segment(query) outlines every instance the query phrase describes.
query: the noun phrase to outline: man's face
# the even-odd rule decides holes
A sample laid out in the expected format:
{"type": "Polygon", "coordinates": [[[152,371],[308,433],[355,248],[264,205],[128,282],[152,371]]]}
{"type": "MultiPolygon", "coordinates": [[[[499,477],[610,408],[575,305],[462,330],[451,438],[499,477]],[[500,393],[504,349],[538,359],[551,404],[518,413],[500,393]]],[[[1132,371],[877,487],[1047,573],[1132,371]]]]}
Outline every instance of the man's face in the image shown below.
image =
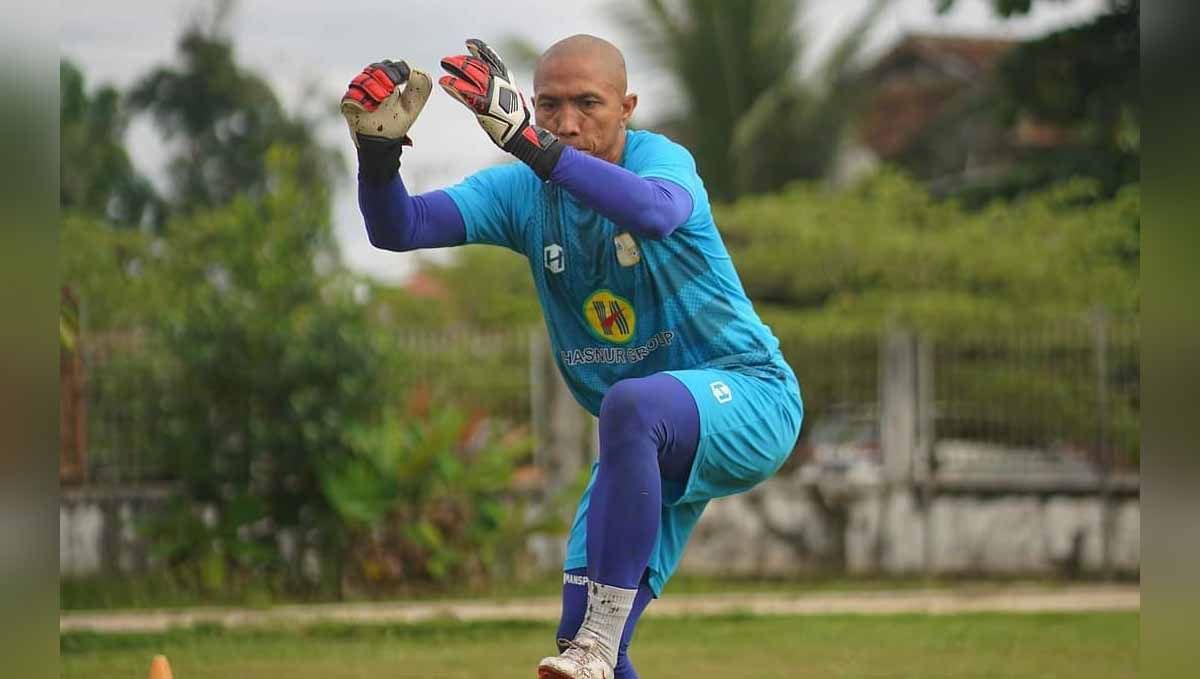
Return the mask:
{"type": "Polygon", "coordinates": [[[592,155],[615,163],[619,162],[624,148],[625,126],[637,102],[636,95],[625,95],[622,76],[606,71],[600,63],[582,56],[571,55],[551,57],[543,62],[535,75],[534,92],[535,123],[556,135],[564,143],[592,155]]]}

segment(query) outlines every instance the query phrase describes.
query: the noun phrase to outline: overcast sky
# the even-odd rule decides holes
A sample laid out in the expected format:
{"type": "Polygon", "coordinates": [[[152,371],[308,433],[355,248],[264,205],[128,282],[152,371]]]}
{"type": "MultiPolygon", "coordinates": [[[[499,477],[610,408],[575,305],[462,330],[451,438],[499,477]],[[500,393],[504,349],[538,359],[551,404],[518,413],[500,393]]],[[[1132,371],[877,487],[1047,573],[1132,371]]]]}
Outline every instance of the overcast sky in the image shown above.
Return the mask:
{"type": "MultiPolygon", "coordinates": [[[[441,56],[463,52],[462,39],[475,36],[495,43],[512,34],[542,47],[574,33],[591,33],[611,40],[626,52],[631,90],[640,93],[637,119],[650,122],[677,103],[671,81],[639,52],[615,15],[616,7],[638,0],[510,0],[506,3],[434,2],[367,2],[358,0],[242,0],[231,20],[238,61],[258,71],[273,74],[274,88],[287,105],[310,111],[333,108],[349,80],[366,64],[381,58],[403,59],[437,77],[441,56]]],[[[63,55],[81,65],[90,88],[104,81],[123,88],[155,66],[172,61],[176,40],[188,21],[211,6],[202,0],[131,0],[79,3],[61,13],[60,36],[63,55]]],[[[932,12],[933,0],[894,0],[870,40],[868,51],[878,53],[911,31],[1026,38],[1081,21],[1104,9],[1105,0],[1069,0],[1065,3],[1039,2],[1031,16],[1001,22],[990,15],[990,0],[959,0],[955,11],[944,17],[932,12]]],[[[411,132],[416,147],[405,151],[402,173],[411,191],[420,192],[454,183],[475,170],[507,158],[485,138],[467,111],[437,88],[411,132]]],[[[344,182],[334,204],[334,219],[344,255],[354,269],[387,280],[399,280],[412,268],[413,256],[374,250],[366,239],[351,183],[344,182]]],[[[802,27],[809,39],[811,63],[860,15],[870,0],[808,0],[802,27]]],[[[136,165],[161,188],[163,181],[161,144],[148,120],[135,121],[127,140],[136,165]]],[[[320,129],[321,138],[344,149],[348,167],[353,167],[349,135],[341,118],[332,118],[320,129]]],[[[520,72],[520,83],[527,93],[531,88],[530,74],[520,72]]]]}

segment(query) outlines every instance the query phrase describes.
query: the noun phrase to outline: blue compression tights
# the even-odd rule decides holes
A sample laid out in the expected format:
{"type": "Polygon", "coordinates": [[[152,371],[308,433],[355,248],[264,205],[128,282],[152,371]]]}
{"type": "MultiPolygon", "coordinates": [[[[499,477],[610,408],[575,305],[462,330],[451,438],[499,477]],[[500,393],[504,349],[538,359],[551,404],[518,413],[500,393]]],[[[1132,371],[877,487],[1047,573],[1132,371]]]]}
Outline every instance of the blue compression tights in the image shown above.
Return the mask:
{"type": "Polygon", "coordinates": [[[627,652],[639,617],[653,597],[646,569],[658,532],[662,501],[661,480],[685,483],[691,471],[699,439],[699,413],[690,392],[677,379],[662,373],[647,377],[624,380],[611,387],[602,404],[599,423],[601,449],[597,477],[592,490],[587,519],[587,568],[567,570],[562,593],[562,613],[556,638],[573,639],[584,619],[587,606],[587,580],[624,588],[638,590],[619,645],[615,679],[638,679],[627,652]]]}
{"type": "Polygon", "coordinates": [[[588,507],[586,548],[589,579],[602,584],[629,589],[638,588],[657,538],[662,508],[662,480],[687,482],[699,439],[699,413],[690,392],[674,377],[660,373],[648,377],[622,380],[610,388],[602,403],[599,417],[600,463],[588,507]]]}

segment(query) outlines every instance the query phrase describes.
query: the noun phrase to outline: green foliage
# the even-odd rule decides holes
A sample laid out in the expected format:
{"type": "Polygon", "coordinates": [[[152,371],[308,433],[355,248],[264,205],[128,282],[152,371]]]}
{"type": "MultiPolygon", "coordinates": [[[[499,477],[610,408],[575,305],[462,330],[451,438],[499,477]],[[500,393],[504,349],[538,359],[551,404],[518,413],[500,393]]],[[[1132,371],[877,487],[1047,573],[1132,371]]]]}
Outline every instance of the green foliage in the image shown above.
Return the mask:
{"type": "Polygon", "coordinates": [[[470,326],[461,329],[447,328],[399,330],[388,338],[389,369],[388,384],[397,390],[391,394],[402,402],[424,403],[427,410],[433,404],[454,403],[513,421],[527,421],[531,412],[530,396],[529,355],[532,330],[524,325],[508,331],[491,331],[470,326]]]}
{"type": "Polygon", "coordinates": [[[998,201],[979,211],[967,211],[953,201],[936,201],[916,183],[897,173],[883,173],[846,191],[834,192],[798,183],[780,194],[749,198],[718,208],[717,218],[747,290],[765,321],[772,327],[799,376],[810,407],[807,420],[814,421],[844,405],[875,401],[876,346],[881,332],[893,324],[913,328],[938,348],[938,394],[947,394],[938,434],[1018,445],[1069,445],[1094,451],[1097,437],[1094,314],[1101,310],[1114,320],[1106,332],[1110,342],[1107,440],[1125,462],[1138,459],[1138,342],[1127,321],[1139,312],[1140,192],[1134,185],[1108,200],[1099,197],[1096,183],[1079,180],[1008,203],[998,201]]]}
{"type": "Polygon", "coordinates": [[[855,26],[844,35],[810,82],[796,79],[805,40],[796,30],[802,5],[790,0],[751,0],[733,3],[716,0],[686,0],[670,3],[659,0],[646,0],[640,10],[623,13],[624,22],[662,66],[676,77],[686,101],[676,118],[656,125],[692,150],[709,193],[716,199],[729,199],[742,194],[775,190],[792,180],[821,178],[833,162],[844,124],[860,97],[854,62],[886,1],[873,0],[855,26]]]}
{"type": "Polygon", "coordinates": [[[113,441],[100,427],[100,442],[149,447],[164,466],[155,472],[184,483],[182,500],[146,526],[160,557],[184,581],[206,590],[236,587],[248,577],[266,572],[291,585],[303,584],[299,558],[283,561],[277,547],[280,534],[295,536],[300,548],[312,547],[332,562],[339,534],[334,513],[321,494],[318,469],[352,450],[347,431],[377,415],[382,393],[376,340],[367,324],[364,309],[352,299],[353,280],[339,267],[325,192],[306,184],[301,152],[278,146],[266,155],[268,193],[171,219],[159,237],[111,229],[101,222],[69,215],[64,224],[63,276],[82,299],[85,344],[93,348],[101,370],[96,381],[100,421],[124,418],[133,437],[113,441]]]}
{"type": "Polygon", "coordinates": [[[88,465],[90,477],[97,482],[118,482],[131,478],[156,479],[165,477],[167,452],[160,446],[161,416],[169,358],[158,335],[148,330],[166,301],[156,277],[150,273],[162,243],[155,237],[139,230],[114,228],[111,223],[75,212],[65,212],[60,225],[59,272],[64,291],[79,302],[60,304],[60,327],[69,328],[69,345],[60,338],[62,348],[81,353],[86,368],[88,465]]]}
{"type": "Polygon", "coordinates": [[[943,396],[937,427],[939,437],[977,440],[1043,449],[1052,448],[1097,460],[1109,453],[1119,468],[1136,467],[1140,459],[1140,357],[1137,324],[1128,318],[1101,318],[999,329],[985,328],[938,341],[934,354],[934,392],[943,396]],[[1105,344],[1105,372],[1102,392],[1098,391],[1097,357],[1099,341],[1105,344]],[[1100,423],[1101,397],[1106,421],[1100,423]]]}
{"type": "Polygon", "coordinates": [[[66,352],[75,352],[78,346],[79,328],[79,318],[77,301],[64,290],[60,296],[59,333],[59,341],[60,349],[66,352]]]}
{"type": "Polygon", "coordinates": [[[375,591],[422,583],[481,583],[493,577],[512,578],[530,533],[563,527],[529,521],[527,500],[512,491],[513,471],[531,455],[531,438],[521,430],[495,431],[497,420],[466,418],[459,409],[442,407],[427,417],[406,417],[390,410],[379,425],[355,431],[354,452],[331,463],[323,475],[322,489],[350,531],[351,562],[346,577],[357,585],[375,591]]]}
{"type": "Polygon", "coordinates": [[[458,249],[455,259],[445,264],[423,263],[420,274],[443,292],[434,298],[413,296],[407,289],[376,288],[371,313],[388,332],[389,383],[399,391],[393,395],[403,402],[419,399],[434,403],[452,402],[515,421],[527,420],[531,411],[528,365],[531,335],[542,323],[540,309],[526,260],[506,250],[488,246],[469,246],[458,249]]]}
{"type": "Polygon", "coordinates": [[[375,282],[371,287],[368,306],[372,321],[376,326],[396,329],[431,328],[443,328],[453,323],[455,319],[454,300],[430,297],[415,293],[407,286],[375,282]]]}
{"type": "MultiPolygon", "coordinates": [[[[171,221],[163,255],[152,273],[169,303],[159,310],[158,327],[172,363],[161,444],[173,452],[173,476],[185,481],[190,513],[206,505],[218,508],[211,534],[199,534],[202,544],[216,544],[228,567],[244,571],[267,567],[287,567],[290,580],[300,580],[299,559],[277,560],[276,536],[283,531],[332,558],[338,539],[333,513],[319,490],[319,468],[350,451],[347,430],[376,414],[381,391],[376,369],[378,359],[362,308],[351,299],[350,280],[338,270],[325,195],[305,185],[298,168],[301,155],[281,147],[268,154],[270,192],[258,200],[239,198],[228,206],[171,221]]],[[[203,549],[185,554],[194,560],[203,549]]]]}
{"type": "MultiPolygon", "coordinates": [[[[1011,106],[1033,114],[1040,120],[1066,124],[1089,123],[1086,132],[1096,137],[1113,135],[1122,107],[1129,107],[1135,115],[1140,108],[1139,53],[1140,43],[1138,15],[1132,11],[1104,14],[1087,24],[1059,31],[1017,47],[1003,62],[1002,69],[1011,106]]],[[[1116,143],[1115,135],[1107,142],[1116,143]]]]}
{"type": "Polygon", "coordinates": [[[1017,168],[1004,179],[1000,189],[1011,195],[1070,177],[1088,177],[1099,181],[1102,196],[1112,196],[1120,187],[1140,180],[1140,34],[1137,2],[1128,7],[1106,14],[1082,26],[1067,29],[1016,47],[1000,64],[1004,93],[1002,111],[1009,121],[1024,116],[1061,126],[1069,135],[1062,147],[1027,153],[1017,168]]]}
{"type": "Polygon", "coordinates": [[[110,222],[78,212],[65,211],[60,226],[59,272],[63,284],[73,289],[79,298],[81,319],[79,324],[91,333],[129,327],[145,317],[147,309],[153,307],[157,300],[156,289],[142,273],[151,258],[152,237],[138,231],[113,228],[110,222]]]}
{"type": "MultiPolygon", "coordinates": [[[[527,271],[516,259],[469,253],[460,263],[486,284],[454,314],[477,314],[487,326],[507,328],[519,341],[433,347],[404,338],[418,318],[439,329],[449,321],[446,309],[379,294],[369,308],[355,294],[368,286],[343,270],[330,222],[329,194],[334,166],[311,134],[311,122],[284,111],[264,78],[238,66],[217,19],[214,29],[190,28],[180,41],[179,64],[157,69],[138,82],[127,99],[135,110],[149,112],[172,143],[172,211],[160,229],[113,229],[115,214],[85,191],[65,190],[61,273],[68,293],[79,298],[78,315],[69,304],[60,320],[63,346],[82,347],[89,363],[93,462],[116,470],[104,480],[163,478],[181,483],[180,498],[142,526],[173,586],[228,601],[264,585],[278,591],[339,590],[347,562],[348,547],[364,545],[362,531],[382,507],[353,461],[365,462],[400,451],[419,456],[397,464],[431,466],[405,483],[434,484],[423,490],[406,485],[385,512],[393,518],[414,492],[437,506],[418,505],[413,525],[402,527],[418,578],[441,580],[459,573],[475,579],[512,570],[529,523],[522,505],[505,499],[514,460],[528,454],[527,440],[486,440],[488,451],[444,436],[463,434],[461,424],[436,418],[425,428],[410,429],[382,416],[390,402],[429,407],[414,385],[432,378],[423,359],[434,354],[452,376],[437,397],[439,407],[462,399],[462,390],[488,393],[493,401],[466,405],[527,414],[527,320],[537,317],[527,271]],[[469,507],[470,517],[449,526],[445,512],[469,507]],[[314,555],[320,563],[320,583],[305,565],[314,555]],[[488,389],[496,379],[508,379],[509,389],[488,389]]],[[[123,123],[118,94],[110,89],[85,98],[79,72],[65,67],[64,135],[78,136],[76,150],[104,140],[113,159],[127,159],[120,140],[123,123]]],[[[445,285],[457,290],[465,278],[456,274],[445,285]]]]}
{"type": "MultiPolygon", "coordinates": [[[[899,162],[921,177],[933,178],[961,171],[965,149],[952,149],[966,133],[952,133],[972,123],[992,118],[1010,132],[1023,123],[1045,127],[1055,136],[1052,144],[1011,148],[1011,166],[998,174],[968,179],[950,193],[970,206],[979,206],[997,198],[1009,199],[1075,178],[1091,178],[1099,184],[1099,197],[1113,197],[1121,187],[1140,181],[1140,1],[1121,0],[1110,3],[1110,11],[1087,22],[1014,46],[1000,62],[994,86],[985,89],[974,102],[930,125],[899,162]]],[[[996,11],[1003,16],[1030,11],[1030,0],[996,0],[996,11]]]]}
{"type": "Polygon", "coordinates": [[[526,259],[506,250],[490,246],[468,246],[457,250],[454,261],[443,266],[429,265],[426,271],[445,286],[450,294],[455,318],[489,330],[509,330],[537,323],[541,320],[540,308],[526,259]]]}
{"type": "Polygon", "coordinates": [[[978,212],[967,212],[954,202],[936,201],[922,188],[899,174],[883,173],[846,191],[832,192],[799,183],[776,195],[748,198],[717,210],[717,219],[751,297],[766,307],[768,320],[772,308],[787,309],[779,324],[822,334],[851,331],[876,332],[888,322],[902,322],[938,334],[985,326],[1002,327],[1056,318],[1101,307],[1117,314],[1135,313],[1139,307],[1138,277],[1140,193],[1134,186],[1109,201],[1097,200],[1095,183],[1075,182],[1010,204],[996,203],[978,212]]]}
{"type": "Polygon", "coordinates": [[[115,226],[160,226],[163,216],[163,207],[151,184],[136,171],[123,145],[123,137],[128,121],[128,113],[123,107],[119,93],[108,85],[87,93],[83,73],[70,61],[62,61],[60,67],[60,208],[66,211],[102,216],[115,226]]]}
{"type": "Polygon", "coordinates": [[[265,77],[242,68],[235,60],[233,44],[221,26],[228,17],[220,13],[211,28],[193,24],[183,33],[178,44],[178,65],[158,67],[138,81],[127,96],[132,110],[150,113],[167,139],[177,143],[170,164],[173,208],[188,211],[226,204],[239,195],[258,196],[270,191],[267,150],[277,145],[288,146],[300,155],[295,178],[303,185],[317,191],[333,183],[342,169],[337,153],[316,143],[315,121],[282,106],[265,77]]]}

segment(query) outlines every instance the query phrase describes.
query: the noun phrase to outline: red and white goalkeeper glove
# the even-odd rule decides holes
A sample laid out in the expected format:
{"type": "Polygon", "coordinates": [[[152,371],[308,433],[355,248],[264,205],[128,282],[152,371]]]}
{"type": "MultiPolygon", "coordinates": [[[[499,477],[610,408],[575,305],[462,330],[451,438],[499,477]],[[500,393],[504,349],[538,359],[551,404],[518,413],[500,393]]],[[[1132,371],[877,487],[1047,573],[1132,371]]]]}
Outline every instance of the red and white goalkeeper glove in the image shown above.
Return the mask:
{"type": "Polygon", "coordinates": [[[467,39],[466,46],[471,55],[457,55],[444,58],[440,64],[451,75],[441,76],[439,83],[447,93],[468,107],[475,115],[480,125],[496,145],[529,165],[540,178],[547,181],[562,152],[564,146],[552,133],[531,124],[531,115],[524,98],[515,84],[515,79],[494,50],[478,39],[467,39]]]}
{"type": "Polygon", "coordinates": [[[341,111],[346,119],[359,156],[360,174],[366,180],[388,180],[397,173],[402,146],[413,144],[407,132],[423,108],[431,92],[432,81],[429,75],[417,69],[410,69],[404,61],[383,60],[369,65],[353,79],[341,101],[341,111]]]}

